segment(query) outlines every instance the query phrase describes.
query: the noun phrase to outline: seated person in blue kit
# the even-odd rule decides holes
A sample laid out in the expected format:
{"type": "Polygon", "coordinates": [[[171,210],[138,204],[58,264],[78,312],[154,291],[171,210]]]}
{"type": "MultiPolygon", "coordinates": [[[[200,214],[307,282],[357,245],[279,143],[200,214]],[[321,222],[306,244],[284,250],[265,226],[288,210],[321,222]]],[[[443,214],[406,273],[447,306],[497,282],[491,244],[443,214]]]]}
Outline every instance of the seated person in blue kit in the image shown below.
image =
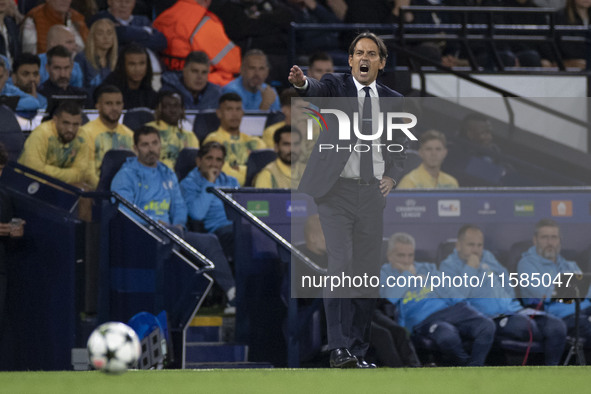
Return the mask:
{"type": "Polygon", "coordinates": [[[458,289],[468,300],[469,304],[495,322],[497,335],[523,341],[529,341],[531,333],[533,340],[544,343],[545,365],[558,365],[565,347],[566,339],[566,325],[559,319],[543,312],[528,308],[524,309],[520,303],[515,297],[515,292],[508,282],[509,275],[507,270],[499,263],[491,252],[483,249],[484,239],[482,230],[474,225],[468,224],[461,227],[458,233],[455,250],[440,265],[441,271],[450,276],[461,276],[465,274],[482,278],[485,274],[486,282],[481,286],[458,289]],[[499,275],[504,274],[505,279],[503,284],[499,275]]]}
{"type": "Polygon", "coordinates": [[[202,221],[207,232],[216,234],[227,256],[233,256],[234,248],[234,236],[232,223],[227,218],[223,202],[212,193],[207,192],[207,187],[239,187],[239,181],[221,171],[225,161],[226,153],[225,146],[213,140],[203,145],[198,152],[196,162],[197,166],[181,181],[180,186],[187,205],[190,218],[195,220],[202,221]]]}
{"type": "MultiPolygon", "coordinates": [[[[554,281],[559,273],[582,273],[576,262],[567,260],[560,254],[561,244],[560,228],[556,222],[550,219],[542,219],[536,223],[533,239],[534,245],[523,254],[518,264],[518,274],[527,274],[531,280],[533,274],[540,276],[549,274],[552,281],[550,287],[538,286],[521,287],[521,295],[526,303],[543,306],[546,312],[560,318],[565,322],[569,336],[574,335],[575,327],[575,302],[569,304],[551,299],[554,288],[554,281]]],[[[579,336],[586,339],[586,347],[591,347],[591,311],[590,290],[581,304],[581,312],[579,322],[579,336]]]]}
{"type": "Polygon", "coordinates": [[[435,264],[414,262],[415,240],[411,235],[404,233],[394,233],[389,240],[387,257],[389,262],[382,266],[380,277],[380,296],[386,299],[397,306],[399,313],[399,323],[415,334],[433,340],[439,351],[455,365],[483,366],[493,342],[495,331],[495,323],[470,306],[454,288],[440,286],[431,288],[431,280],[427,281],[427,277],[442,277],[435,264]],[[463,343],[466,340],[472,341],[470,355],[464,350],[463,343]]]}
{"type": "Polygon", "coordinates": [[[187,219],[187,208],[180,189],[177,178],[172,170],[159,161],[161,147],[160,136],[157,130],[151,127],[144,126],[134,132],[134,148],[138,156],[128,158],[113,179],[111,186],[111,190],[117,193],[146,212],[151,218],[160,222],[176,233],[211,260],[215,265],[212,276],[216,282],[225,292],[228,300],[228,306],[225,313],[233,313],[235,309],[235,283],[229,266],[216,236],[211,234],[202,234],[185,231],[185,226],[187,219]]]}

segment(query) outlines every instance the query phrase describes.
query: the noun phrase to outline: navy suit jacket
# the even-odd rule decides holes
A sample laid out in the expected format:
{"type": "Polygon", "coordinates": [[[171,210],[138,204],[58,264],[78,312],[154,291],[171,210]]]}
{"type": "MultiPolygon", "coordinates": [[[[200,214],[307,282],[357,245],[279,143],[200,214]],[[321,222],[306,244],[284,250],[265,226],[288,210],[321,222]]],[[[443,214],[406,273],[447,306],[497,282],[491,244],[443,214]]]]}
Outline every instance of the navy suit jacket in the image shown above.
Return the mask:
{"type": "MultiPolygon", "coordinates": [[[[327,194],[335,184],[347,162],[351,153],[347,150],[334,151],[334,150],[319,152],[319,144],[346,145],[357,142],[354,133],[350,135],[356,140],[352,141],[338,140],[338,127],[333,127],[329,125],[328,130],[321,131],[300,182],[298,190],[318,199],[327,194]]],[[[302,94],[309,97],[359,97],[352,75],[336,73],[333,74],[325,74],[320,81],[307,77],[309,87],[302,94]]],[[[403,168],[403,163],[406,158],[405,151],[395,153],[382,149],[385,166],[384,175],[395,180],[399,180],[399,175],[403,168]]],[[[386,141],[386,131],[384,130],[381,143],[388,144],[401,144],[406,149],[408,141],[403,132],[393,132],[394,141],[386,141]]],[[[401,94],[380,83],[377,83],[378,96],[382,98],[391,97],[402,97],[401,94]]],[[[353,111],[358,112],[358,108],[353,109],[353,111]]]]}

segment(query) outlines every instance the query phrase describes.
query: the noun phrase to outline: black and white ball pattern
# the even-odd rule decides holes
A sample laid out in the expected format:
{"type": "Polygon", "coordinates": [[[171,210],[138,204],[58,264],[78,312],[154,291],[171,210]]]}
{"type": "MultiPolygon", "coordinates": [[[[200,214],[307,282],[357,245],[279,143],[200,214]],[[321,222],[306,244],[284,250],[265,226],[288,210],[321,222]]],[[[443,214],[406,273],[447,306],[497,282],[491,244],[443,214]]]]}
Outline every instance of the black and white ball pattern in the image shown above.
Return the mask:
{"type": "Polygon", "coordinates": [[[88,340],[87,347],[89,354],[89,359],[92,366],[96,369],[109,373],[122,373],[126,371],[130,368],[134,368],[141,354],[141,346],[137,335],[133,329],[123,323],[117,322],[109,322],[101,325],[93,331],[88,340]]]}

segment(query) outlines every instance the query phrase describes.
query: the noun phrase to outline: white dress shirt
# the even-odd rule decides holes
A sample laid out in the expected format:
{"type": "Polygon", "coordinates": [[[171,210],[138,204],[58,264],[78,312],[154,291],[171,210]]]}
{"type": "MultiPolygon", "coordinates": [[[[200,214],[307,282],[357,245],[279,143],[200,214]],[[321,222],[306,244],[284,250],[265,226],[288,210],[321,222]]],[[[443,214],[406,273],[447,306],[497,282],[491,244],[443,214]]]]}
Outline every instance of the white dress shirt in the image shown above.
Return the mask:
{"type": "MultiPolygon", "coordinates": [[[[340,175],[341,177],[359,179],[360,177],[360,153],[353,150],[343,170],[340,175]]],[[[370,96],[372,99],[372,128],[374,134],[377,129],[377,124],[380,113],[379,100],[376,81],[374,81],[369,85],[370,91],[370,96]]],[[[377,147],[372,146],[373,170],[375,178],[381,179],[385,169],[385,164],[381,150],[379,152],[377,147]]],[[[362,119],[363,105],[366,94],[363,88],[366,87],[353,78],[358,93],[359,107],[359,119],[362,119]]],[[[379,139],[375,140],[358,140],[357,144],[366,144],[371,145],[380,143],[379,139]]],[[[351,115],[351,121],[354,119],[351,115]]],[[[353,136],[353,131],[351,131],[353,136]]]]}

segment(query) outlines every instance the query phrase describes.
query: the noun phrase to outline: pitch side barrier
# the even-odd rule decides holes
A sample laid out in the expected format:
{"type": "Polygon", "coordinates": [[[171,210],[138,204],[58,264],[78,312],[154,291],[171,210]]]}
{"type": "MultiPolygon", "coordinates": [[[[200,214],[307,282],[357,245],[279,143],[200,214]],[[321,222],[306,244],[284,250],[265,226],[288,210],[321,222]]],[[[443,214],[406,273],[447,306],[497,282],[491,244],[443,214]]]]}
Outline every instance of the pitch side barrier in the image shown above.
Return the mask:
{"type": "Polygon", "coordinates": [[[15,243],[9,254],[7,278],[8,292],[0,368],[4,370],[64,370],[72,368],[72,349],[85,348],[88,335],[100,323],[110,320],[126,322],[140,310],[156,314],[166,309],[177,365],[182,367],[185,331],[214,282],[206,272],[213,268],[213,264],[179,237],[157,222],[153,221],[138,208],[115,193],[87,192],[13,162],[9,162],[0,177],[0,183],[12,198],[15,207],[14,216],[23,218],[26,222],[24,238],[15,243]],[[92,205],[92,220],[85,222],[79,219],[81,205],[92,205]]]}
{"type": "MultiPolygon", "coordinates": [[[[589,246],[588,235],[591,230],[591,188],[587,187],[569,188],[462,188],[454,190],[396,190],[389,195],[384,213],[384,238],[390,237],[395,232],[408,232],[417,241],[416,260],[437,263],[453,251],[458,230],[463,224],[472,223],[482,228],[485,236],[485,245],[510,272],[516,272],[516,265],[521,255],[531,244],[535,223],[542,218],[552,218],[560,225],[562,238],[562,255],[577,262],[583,271],[589,270],[585,258],[589,246]],[[522,247],[515,256],[510,254],[513,249],[522,247]]],[[[280,270],[278,262],[285,261],[284,252],[293,251],[292,269],[295,264],[306,267],[310,275],[325,276],[325,273],[304,262],[298,250],[291,245],[304,244],[304,226],[307,218],[317,212],[315,202],[307,195],[281,190],[241,189],[212,189],[214,193],[224,201],[229,217],[234,220],[237,253],[235,259],[238,298],[237,339],[249,344],[252,351],[251,356],[261,355],[261,359],[274,360],[276,365],[282,365],[278,355],[286,357],[288,365],[296,367],[299,355],[297,341],[311,323],[298,318],[295,298],[316,298],[322,291],[321,287],[305,288],[294,282],[284,286],[286,270],[280,270]],[[289,336],[286,343],[282,344],[285,354],[277,350],[272,334],[281,333],[282,301],[288,297],[289,336]],[[264,339],[259,333],[266,329],[264,339]]]]}
{"type": "Polygon", "coordinates": [[[228,216],[234,223],[235,245],[235,265],[237,292],[236,341],[248,343],[250,351],[250,361],[270,361],[277,366],[300,367],[300,361],[317,352],[322,344],[319,334],[320,310],[320,299],[310,302],[304,306],[295,298],[290,296],[291,291],[289,278],[298,265],[302,269],[322,275],[326,274],[326,270],[307,257],[298,249],[293,246],[289,222],[285,222],[275,204],[273,216],[269,215],[269,200],[281,201],[284,208],[290,211],[291,191],[287,189],[266,189],[244,188],[239,189],[217,188],[208,189],[224,202],[228,216]],[[285,307],[287,305],[287,332],[284,331],[285,307]]]}

